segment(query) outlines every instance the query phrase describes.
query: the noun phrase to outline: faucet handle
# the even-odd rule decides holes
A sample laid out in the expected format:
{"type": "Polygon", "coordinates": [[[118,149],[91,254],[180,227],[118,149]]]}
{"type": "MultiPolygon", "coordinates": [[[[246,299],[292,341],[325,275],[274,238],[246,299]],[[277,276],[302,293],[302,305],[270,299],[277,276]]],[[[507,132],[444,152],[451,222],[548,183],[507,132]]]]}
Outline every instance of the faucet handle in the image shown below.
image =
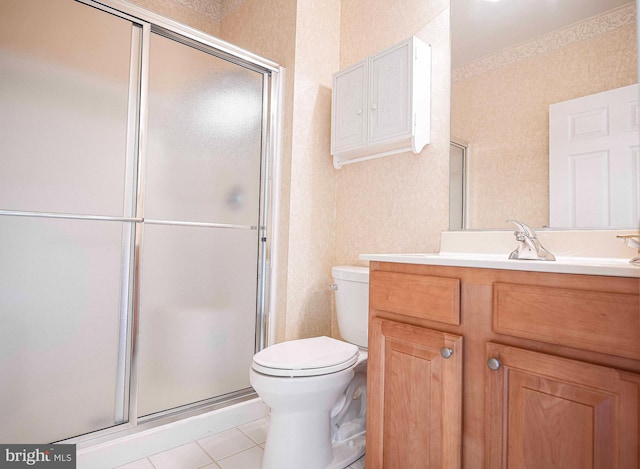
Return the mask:
{"type": "Polygon", "coordinates": [[[531,239],[536,238],[536,233],[531,227],[524,223],[516,220],[510,219],[505,220],[512,223],[516,224],[517,230],[515,233],[517,239],[519,234],[521,234],[531,239]]]}
{"type": "Polygon", "coordinates": [[[509,255],[509,259],[520,259],[554,261],[556,257],[545,249],[537,238],[535,231],[531,227],[524,223],[511,219],[506,220],[513,223],[518,227],[514,234],[520,245],[509,255]]]}
{"type": "Polygon", "coordinates": [[[622,241],[626,245],[637,250],[638,256],[632,258],[629,262],[634,265],[640,266],[640,235],[619,235],[615,236],[622,241]]]}
{"type": "Polygon", "coordinates": [[[617,238],[624,242],[624,244],[628,246],[636,249],[640,251],[640,235],[617,235],[616,238],[617,238]]]}

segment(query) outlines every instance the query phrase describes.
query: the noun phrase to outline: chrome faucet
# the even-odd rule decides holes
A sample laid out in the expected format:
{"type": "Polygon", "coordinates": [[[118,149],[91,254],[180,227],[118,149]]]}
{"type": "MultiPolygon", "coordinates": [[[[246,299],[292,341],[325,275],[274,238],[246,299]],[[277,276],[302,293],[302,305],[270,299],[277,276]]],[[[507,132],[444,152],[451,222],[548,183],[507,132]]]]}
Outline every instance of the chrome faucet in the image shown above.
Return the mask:
{"type": "Polygon", "coordinates": [[[524,223],[514,220],[506,220],[515,224],[517,228],[514,234],[519,245],[515,250],[510,253],[509,259],[528,260],[537,260],[554,261],[556,260],[555,256],[545,249],[537,238],[535,231],[530,227],[524,223]]]}
{"type": "Polygon", "coordinates": [[[617,238],[622,240],[628,246],[636,249],[638,255],[630,260],[630,263],[635,265],[640,266],[640,235],[618,235],[617,238]]]}

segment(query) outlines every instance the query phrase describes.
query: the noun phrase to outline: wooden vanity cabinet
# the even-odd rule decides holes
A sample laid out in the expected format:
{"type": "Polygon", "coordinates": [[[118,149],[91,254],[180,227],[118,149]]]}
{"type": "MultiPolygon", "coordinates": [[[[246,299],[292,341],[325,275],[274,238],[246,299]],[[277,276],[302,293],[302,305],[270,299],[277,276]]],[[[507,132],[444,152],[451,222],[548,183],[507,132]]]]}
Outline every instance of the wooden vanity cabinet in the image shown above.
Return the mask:
{"type": "Polygon", "coordinates": [[[461,417],[462,337],[385,319],[375,318],[370,323],[367,399],[367,444],[366,467],[410,468],[415,467],[459,467],[461,454],[460,445],[461,417]]]}
{"type": "Polygon", "coordinates": [[[639,468],[640,378],[640,279],[630,278],[391,263],[371,261],[366,469],[425,468],[532,468],[536,469],[639,468]]]}
{"type": "Polygon", "coordinates": [[[487,373],[486,415],[487,441],[486,468],[536,468],[581,469],[638,468],[638,421],[639,413],[638,376],[616,369],[498,344],[487,344],[487,360],[497,360],[494,364],[498,369],[487,373]]]}

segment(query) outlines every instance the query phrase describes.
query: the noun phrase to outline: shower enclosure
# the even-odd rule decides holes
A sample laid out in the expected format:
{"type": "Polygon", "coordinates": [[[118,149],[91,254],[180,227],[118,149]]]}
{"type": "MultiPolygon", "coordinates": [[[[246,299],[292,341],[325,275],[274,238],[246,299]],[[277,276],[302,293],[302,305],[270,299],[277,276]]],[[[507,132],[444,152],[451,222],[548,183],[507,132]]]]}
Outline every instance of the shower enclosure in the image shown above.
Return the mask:
{"type": "Polygon", "coordinates": [[[0,9],[0,238],[0,443],[44,443],[110,434],[189,409],[219,405],[251,395],[248,372],[253,354],[263,346],[266,334],[268,269],[271,244],[270,198],[277,130],[279,68],[272,63],[203,34],[117,0],[1,0],[0,9]]]}

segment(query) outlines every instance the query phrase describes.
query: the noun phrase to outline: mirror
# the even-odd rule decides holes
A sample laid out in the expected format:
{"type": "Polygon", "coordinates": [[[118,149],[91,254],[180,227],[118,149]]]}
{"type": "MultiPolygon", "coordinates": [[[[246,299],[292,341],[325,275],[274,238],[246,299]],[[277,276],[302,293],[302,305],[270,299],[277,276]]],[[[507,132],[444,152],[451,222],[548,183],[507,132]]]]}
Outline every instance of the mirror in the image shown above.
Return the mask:
{"type": "Polygon", "coordinates": [[[452,149],[466,158],[466,166],[461,177],[459,166],[452,170],[452,213],[452,229],[496,229],[511,228],[505,219],[514,218],[538,227],[549,226],[549,105],[637,83],[636,5],[634,0],[501,0],[451,0],[452,56],[451,125],[452,149]]]}

